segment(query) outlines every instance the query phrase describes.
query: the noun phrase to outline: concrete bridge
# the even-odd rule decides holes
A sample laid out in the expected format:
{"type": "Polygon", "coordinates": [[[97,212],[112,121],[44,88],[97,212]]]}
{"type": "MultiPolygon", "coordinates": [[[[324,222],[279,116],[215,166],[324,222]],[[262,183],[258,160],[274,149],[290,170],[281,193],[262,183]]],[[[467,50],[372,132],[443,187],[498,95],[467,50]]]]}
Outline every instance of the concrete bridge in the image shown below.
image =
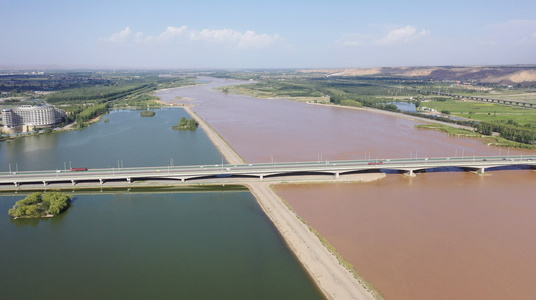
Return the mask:
{"type": "Polygon", "coordinates": [[[280,177],[292,175],[302,175],[300,176],[327,174],[337,178],[343,174],[366,172],[384,172],[388,170],[407,174],[414,177],[416,173],[432,169],[439,171],[448,171],[455,168],[482,173],[493,168],[525,165],[536,169],[536,155],[530,156],[499,156],[416,158],[369,160],[360,160],[274,163],[263,164],[219,165],[173,166],[126,168],[90,169],[86,171],[68,171],[60,170],[9,172],[0,173],[0,188],[32,184],[41,184],[45,186],[65,183],[74,185],[84,182],[103,185],[108,182],[124,182],[170,180],[182,182],[202,183],[204,179],[227,178],[227,183],[235,178],[252,177],[261,180],[267,177],[280,177]]]}
{"type": "Polygon", "coordinates": [[[437,92],[431,92],[429,93],[441,96],[446,96],[456,98],[465,99],[484,102],[488,102],[502,104],[515,106],[527,108],[536,108],[536,103],[523,102],[519,101],[509,100],[496,99],[480,97],[475,96],[461,95],[447,93],[437,92]]]}

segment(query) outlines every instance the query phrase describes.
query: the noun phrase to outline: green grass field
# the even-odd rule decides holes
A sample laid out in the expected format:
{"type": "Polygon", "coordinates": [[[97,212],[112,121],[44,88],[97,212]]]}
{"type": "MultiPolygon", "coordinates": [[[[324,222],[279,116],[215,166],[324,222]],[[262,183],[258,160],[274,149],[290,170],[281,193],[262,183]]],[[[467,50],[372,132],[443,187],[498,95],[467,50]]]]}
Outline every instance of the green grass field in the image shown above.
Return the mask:
{"type": "Polygon", "coordinates": [[[427,107],[436,109],[438,111],[448,110],[452,115],[474,120],[493,122],[494,121],[505,121],[512,120],[522,125],[530,124],[536,126],[536,109],[531,109],[499,104],[478,102],[476,101],[434,101],[421,103],[421,107],[427,107]]]}

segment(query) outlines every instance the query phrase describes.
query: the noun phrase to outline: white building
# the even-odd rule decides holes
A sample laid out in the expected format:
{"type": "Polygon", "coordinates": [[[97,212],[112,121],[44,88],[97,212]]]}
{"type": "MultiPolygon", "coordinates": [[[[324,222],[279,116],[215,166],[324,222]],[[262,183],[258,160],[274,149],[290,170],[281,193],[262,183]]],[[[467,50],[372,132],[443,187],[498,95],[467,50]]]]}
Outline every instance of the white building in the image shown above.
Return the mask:
{"type": "Polygon", "coordinates": [[[32,130],[35,128],[42,128],[51,127],[62,122],[66,116],[65,111],[58,109],[51,105],[42,105],[36,106],[28,105],[24,105],[18,108],[8,108],[2,109],[2,116],[4,128],[11,131],[21,127],[23,131],[32,130]]]}

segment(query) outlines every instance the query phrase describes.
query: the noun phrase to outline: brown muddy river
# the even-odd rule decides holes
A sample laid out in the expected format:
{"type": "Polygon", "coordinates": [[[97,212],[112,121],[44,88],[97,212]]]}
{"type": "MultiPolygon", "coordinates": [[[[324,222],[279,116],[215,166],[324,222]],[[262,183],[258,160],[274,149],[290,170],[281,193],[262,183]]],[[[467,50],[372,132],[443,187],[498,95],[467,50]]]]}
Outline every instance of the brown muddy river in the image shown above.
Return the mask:
{"type": "Polygon", "coordinates": [[[387,299],[534,299],[536,287],[532,282],[536,276],[536,239],[534,235],[536,227],[536,199],[534,195],[536,172],[532,170],[492,172],[492,176],[480,176],[467,172],[418,174],[415,179],[399,175],[388,175],[385,179],[365,184],[279,185],[276,192],[289,202],[298,214],[330,241],[342,255],[362,274],[377,287],[387,299]]]}
{"type": "MultiPolygon", "coordinates": [[[[280,185],[276,189],[310,225],[319,231],[363,276],[374,284],[387,299],[532,299],[536,292],[531,279],[536,277],[536,196],[536,171],[532,170],[490,171],[491,176],[479,176],[472,173],[460,172],[419,174],[414,178],[391,174],[382,180],[365,184],[280,185]]],[[[162,91],[157,93],[163,100],[172,101],[177,96],[195,98],[184,102],[197,105],[194,110],[217,130],[241,156],[250,162],[324,160],[409,157],[418,157],[532,154],[536,152],[502,149],[486,146],[482,141],[450,137],[442,133],[412,128],[419,122],[367,111],[311,105],[284,100],[262,99],[218,93],[210,90],[215,86],[229,85],[230,81],[217,80],[209,85],[162,91]]]]}

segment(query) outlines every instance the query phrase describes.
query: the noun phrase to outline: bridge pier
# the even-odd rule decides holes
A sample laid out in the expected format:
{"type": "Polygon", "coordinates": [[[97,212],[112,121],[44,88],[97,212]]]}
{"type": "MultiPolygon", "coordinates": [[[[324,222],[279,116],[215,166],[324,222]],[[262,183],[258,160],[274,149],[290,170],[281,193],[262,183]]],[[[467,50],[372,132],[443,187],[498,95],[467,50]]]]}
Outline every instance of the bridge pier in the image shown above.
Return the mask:
{"type": "Polygon", "coordinates": [[[260,175],[260,180],[263,180],[263,175],[260,175]]]}
{"type": "Polygon", "coordinates": [[[104,184],[105,181],[103,179],[99,179],[99,181],[101,185],[104,184]]]}
{"type": "Polygon", "coordinates": [[[181,182],[185,183],[183,182],[185,182],[185,178],[181,178],[181,182]]]}
{"type": "Polygon", "coordinates": [[[19,186],[19,183],[17,182],[13,182],[16,188],[17,187],[19,186]]]}
{"type": "Polygon", "coordinates": [[[73,186],[76,185],[76,181],[75,180],[71,180],[73,186]]]}
{"type": "Polygon", "coordinates": [[[43,185],[46,186],[48,185],[47,181],[43,181],[43,185]]]}
{"type": "Polygon", "coordinates": [[[406,175],[410,177],[416,177],[416,176],[413,170],[411,168],[407,173],[406,171],[406,175]]]}
{"type": "Polygon", "coordinates": [[[132,183],[132,181],[130,177],[128,177],[126,178],[128,183],[132,183]]]}
{"type": "Polygon", "coordinates": [[[485,173],[485,169],[486,168],[483,167],[479,168],[478,173],[480,174],[484,174],[485,173]]]}
{"type": "Polygon", "coordinates": [[[339,172],[336,172],[335,174],[335,178],[339,178],[339,174],[340,176],[339,172]]]}

